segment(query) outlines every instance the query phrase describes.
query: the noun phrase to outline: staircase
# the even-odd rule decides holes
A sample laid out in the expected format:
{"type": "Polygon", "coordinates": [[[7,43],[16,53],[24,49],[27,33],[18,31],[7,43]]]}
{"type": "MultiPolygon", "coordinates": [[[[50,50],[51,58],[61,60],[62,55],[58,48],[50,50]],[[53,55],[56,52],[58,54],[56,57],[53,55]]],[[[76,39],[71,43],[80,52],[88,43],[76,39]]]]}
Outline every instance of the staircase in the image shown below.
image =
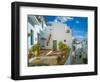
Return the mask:
{"type": "Polygon", "coordinates": [[[50,34],[47,40],[47,47],[50,41],[51,35],[51,34],[50,34]]]}

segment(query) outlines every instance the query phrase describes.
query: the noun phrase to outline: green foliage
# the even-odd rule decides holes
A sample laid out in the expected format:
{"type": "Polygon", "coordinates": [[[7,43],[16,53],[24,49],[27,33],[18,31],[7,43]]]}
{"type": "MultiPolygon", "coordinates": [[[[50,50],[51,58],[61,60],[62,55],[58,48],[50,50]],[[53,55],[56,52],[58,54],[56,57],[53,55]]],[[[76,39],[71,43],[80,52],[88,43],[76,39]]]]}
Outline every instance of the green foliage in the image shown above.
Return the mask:
{"type": "Polygon", "coordinates": [[[33,35],[32,34],[32,33],[28,33],[28,37],[33,35]]]}
{"type": "Polygon", "coordinates": [[[40,50],[40,46],[38,42],[37,44],[34,44],[29,50],[29,54],[32,54],[36,56],[39,55],[40,50]]]}
{"type": "Polygon", "coordinates": [[[83,58],[83,63],[86,64],[87,64],[87,58],[83,58]]]}
{"type": "Polygon", "coordinates": [[[66,30],[66,33],[70,33],[70,30],[66,30]]]}
{"type": "Polygon", "coordinates": [[[61,42],[59,42],[58,47],[59,45],[59,50],[64,51],[65,51],[69,48],[68,47],[65,43],[61,42]]]}

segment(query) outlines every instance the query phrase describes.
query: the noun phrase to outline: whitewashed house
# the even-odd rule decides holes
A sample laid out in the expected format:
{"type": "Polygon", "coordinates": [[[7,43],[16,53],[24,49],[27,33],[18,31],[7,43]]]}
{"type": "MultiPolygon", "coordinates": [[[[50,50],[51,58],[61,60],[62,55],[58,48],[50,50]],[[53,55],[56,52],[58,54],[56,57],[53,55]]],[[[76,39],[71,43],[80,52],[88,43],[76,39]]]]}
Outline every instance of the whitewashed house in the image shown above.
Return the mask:
{"type": "Polygon", "coordinates": [[[87,58],[88,50],[88,46],[87,37],[85,37],[85,38],[82,42],[83,54],[84,52],[83,57],[83,58],[87,58]]]}
{"type": "MultiPolygon", "coordinates": [[[[40,23],[36,16],[28,16],[28,49],[30,49],[32,45],[36,44],[38,41],[40,45],[41,50],[42,49],[52,49],[59,50],[58,46],[59,42],[62,42],[69,46],[71,49],[72,45],[72,32],[70,28],[68,26],[61,22],[54,22],[49,26],[46,25],[43,19],[41,24],[41,21],[40,23]]],[[[70,57],[67,59],[70,59],[66,61],[69,65],[71,61],[70,58],[70,57]]],[[[46,57],[46,63],[47,61],[47,60],[51,60],[50,59],[51,56],[49,56],[49,59],[47,59],[48,57],[46,57]]],[[[33,59],[28,62],[30,62],[34,60],[34,58],[31,58],[33,59]]],[[[55,58],[54,56],[54,60],[56,60],[55,58]]],[[[44,56],[43,58],[45,58],[44,56]]],[[[53,62],[53,59],[52,60],[53,62]]]]}
{"type": "Polygon", "coordinates": [[[31,48],[31,46],[37,43],[40,36],[40,32],[44,30],[46,28],[46,24],[44,23],[39,22],[39,21],[36,16],[33,16],[29,15],[28,18],[28,48],[31,48]]]}
{"type": "Polygon", "coordinates": [[[72,33],[70,28],[66,25],[60,22],[55,22],[50,25],[52,26],[46,26],[46,25],[43,19],[42,22],[42,23],[38,21],[37,17],[35,16],[30,16],[32,15],[28,16],[28,47],[31,48],[31,46],[37,43],[38,41],[40,44],[40,48],[43,49],[54,49],[58,50],[58,44],[60,41],[66,44],[70,47],[72,46],[72,33]]]}
{"type": "Polygon", "coordinates": [[[47,49],[53,49],[53,48],[57,50],[58,50],[58,44],[60,41],[66,44],[70,47],[72,46],[72,33],[70,28],[64,24],[60,22],[56,22],[52,23],[52,25],[47,27],[45,30],[45,31],[42,32],[41,37],[41,38],[45,40],[43,41],[40,40],[40,44],[42,48],[47,49]]]}

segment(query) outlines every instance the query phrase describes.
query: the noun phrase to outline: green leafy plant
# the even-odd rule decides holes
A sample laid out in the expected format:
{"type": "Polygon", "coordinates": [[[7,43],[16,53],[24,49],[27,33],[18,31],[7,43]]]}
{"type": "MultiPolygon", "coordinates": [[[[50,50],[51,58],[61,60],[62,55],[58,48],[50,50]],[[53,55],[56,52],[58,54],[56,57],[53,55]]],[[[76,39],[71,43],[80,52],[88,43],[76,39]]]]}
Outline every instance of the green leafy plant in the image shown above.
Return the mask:
{"type": "Polygon", "coordinates": [[[86,64],[87,64],[87,58],[83,58],[83,63],[86,64]]]}
{"type": "Polygon", "coordinates": [[[32,35],[32,33],[28,33],[28,37],[32,35]]]}
{"type": "Polygon", "coordinates": [[[66,33],[70,33],[70,30],[66,30],[66,33]]]}
{"type": "Polygon", "coordinates": [[[36,56],[38,56],[40,51],[40,47],[39,43],[35,44],[29,49],[29,54],[36,56]]]}
{"type": "Polygon", "coordinates": [[[59,48],[59,50],[64,51],[68,51],[66,50],[70,47],[66,46],[68,45],[62,42],[59,42],[58,46],[59,48]]]}

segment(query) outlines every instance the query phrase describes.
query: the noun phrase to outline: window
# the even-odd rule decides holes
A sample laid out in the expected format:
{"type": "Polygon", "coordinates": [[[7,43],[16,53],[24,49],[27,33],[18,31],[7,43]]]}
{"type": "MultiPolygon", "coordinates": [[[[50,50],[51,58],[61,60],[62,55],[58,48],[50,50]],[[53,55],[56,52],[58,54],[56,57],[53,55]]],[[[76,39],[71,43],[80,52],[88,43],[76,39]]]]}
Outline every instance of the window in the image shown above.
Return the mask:
{"type": "Polygon", "coordinates": [[[31,31],[30,35],[31,33],[30,40],[30,41],[31,46],[34,42],[34,31],[32,29],[31,31]]]}
{"type": "Polygon", "coordinates": [[[66,40],[63,41],[66,42],[66,40]]]}

